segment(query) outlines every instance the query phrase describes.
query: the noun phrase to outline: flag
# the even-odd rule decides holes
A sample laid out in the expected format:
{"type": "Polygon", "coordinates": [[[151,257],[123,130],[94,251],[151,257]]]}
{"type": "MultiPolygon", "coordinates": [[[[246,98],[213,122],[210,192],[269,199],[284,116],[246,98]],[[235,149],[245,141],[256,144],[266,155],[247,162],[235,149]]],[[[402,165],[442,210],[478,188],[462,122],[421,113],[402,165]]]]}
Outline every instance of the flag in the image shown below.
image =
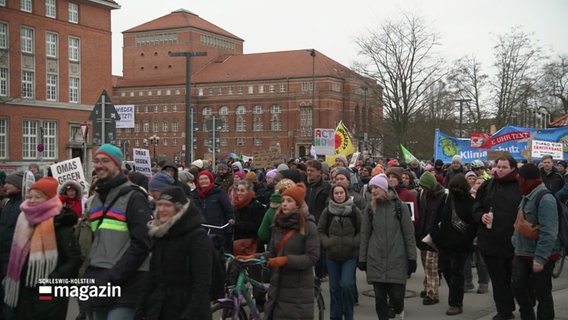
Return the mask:
{"type": "Polygon", "coordinates": [[[414,155],[401,144],[400,145],[403,155],[404,159],[406,163],[410,163],[412,159],[417,159],[414,155]]]}
{"type": "Polygon", "coordinates": [[[339,154],[347,156],[351,155],[355,152],[355,148],[353,144],[348,130],[341,120],[336,129],[335,134],[335,155],[339,154]]]}
{"type": "Polygon", "coordinates": [[[492,138],[491,134],[479,133],[471,133],[470,136],[470,147],[473,148],[481,148],[490,149],[492,146],[492,138]]]}

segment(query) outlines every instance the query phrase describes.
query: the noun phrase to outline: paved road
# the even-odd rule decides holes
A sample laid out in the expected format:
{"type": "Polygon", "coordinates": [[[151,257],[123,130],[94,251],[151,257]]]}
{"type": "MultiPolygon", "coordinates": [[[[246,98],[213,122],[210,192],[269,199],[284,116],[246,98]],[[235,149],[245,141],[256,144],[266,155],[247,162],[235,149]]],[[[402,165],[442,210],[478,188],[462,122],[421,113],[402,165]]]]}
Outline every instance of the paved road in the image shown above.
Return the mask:
{"type": "MultiPolygon", "coordinates": [[[[491,285],[489,293],[483,294],[478,294],[474,291],[465,294],[464,299],[464,313],[457,316],[447,316],[445,313],[448,308],[447,302],[448,290],[447,286],[443,280],[440,289],[440,303],[432,306],[426,306],[422,305],[422,299],[417,295],[422,289],[422,281],[424,273],[421,265],[419,262],[417,273],[413,274],[407,285],[407,297],[405,300],[405,309],[406,319],[434,320],[445,319],[449,319],[470,320],[474,319],[481,320],[490,320],[496,314],[492,296],[491,285]]],[[[374,299],[372,296],[372,287],[366,283],[365,274],[358,270],[357,273],[357,281],[360,294],[359,305],[355,307],[355,319],[359,320],[378,319],[374,310],[374,299]]],[[[555,303],[556,319],[563,320],[568,320],[568,270],[565,270],[559,279],[553,279],[553,294],[555,303]]],[[[70,305],[67,320],[74,320],[77,313],[77,305],[75,301],[70,301],[70,305]]],[[[326,313],[326,320],[329,316],[329,291],[327,283],[323,283],[323,290],[327,308],[326,313]]],[[[518,312],[516,312],[516,318],[520,319],[518,312]]],[[[474,270],[474,279],[477,279],[476,275],[474,270]]]]}

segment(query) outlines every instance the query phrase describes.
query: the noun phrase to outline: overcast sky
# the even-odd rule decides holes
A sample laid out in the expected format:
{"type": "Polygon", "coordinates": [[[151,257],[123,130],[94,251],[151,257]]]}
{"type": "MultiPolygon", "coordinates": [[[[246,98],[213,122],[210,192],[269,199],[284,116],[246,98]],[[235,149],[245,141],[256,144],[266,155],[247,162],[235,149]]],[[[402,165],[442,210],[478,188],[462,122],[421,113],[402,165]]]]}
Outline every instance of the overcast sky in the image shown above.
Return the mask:
{"type": "Polygon", "coordinates": [[[284,1],[258,0],[116,0],[122,7],[112,12],[113,52],[113,75],[122,75],[122,32],[128,29],[168,14],[175,10],[183,8],[245,40],[243,53],[252,53],[314,48],[349,68],[357,58],[358,49],[354,41],[356,37],[366,35],[367,31],[387,19],[397,19],[402,12],[412,13],[423,17],[432,31],[440,35],[440,52],[449,62],[465,55],[475,54],[488,68],[492,61],[492,48],[498,35],[508,32],[515,26],[522,26],[522,31],[534,35],[534,39],[551,54],[568,54],[568,18],[568,0],[399,0],[359,0],[351,1],[329,0],[288,0],[284,1]]]}

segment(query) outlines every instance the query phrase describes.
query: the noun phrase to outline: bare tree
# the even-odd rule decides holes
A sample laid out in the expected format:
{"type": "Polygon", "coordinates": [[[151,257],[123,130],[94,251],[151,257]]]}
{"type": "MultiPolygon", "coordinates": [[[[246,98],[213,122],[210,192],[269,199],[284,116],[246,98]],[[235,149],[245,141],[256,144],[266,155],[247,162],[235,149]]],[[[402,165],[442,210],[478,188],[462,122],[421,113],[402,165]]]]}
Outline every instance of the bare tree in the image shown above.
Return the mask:
{"type": "Polygon", "coordinates": [[[464,116],[465,122],[469,124],[469,128],[475,132],[480,132],[483,128],[481,120],[488,116],[488,111],[482,106],[482,94],[487,86],[488,75],[483,73],[481,64],[474,55],[460,58],[455,64],[455,67],[449,72],[448,81],[455,90],[456,99],[470,99],[471,101],[465,104],[465,112],[464,116]]]}
{"type": "Polygon", "coordinates": [[[498,128],[508,124],[521,112],[527,107],[527,102],[531,96],[535,91],[535,85],[539,78],[539,72],[538,63],[542,57],[541,50],[528,35],[518,28],[514,28],[509,33],[499,36],[497,44],[494,48],[495,63],[494,65],[497,69],[497,74],[494,82],[495,102],[496,111],[495,120],[495,124],[498,128]]]}
{"type": "Polygon", "coordinates": [[[568,56],[564,55],[560,55],[558,59],[548,64],[544,68],[544,75],[542,83],[543,92],[546,92],[547,95],[560,102],[561,108],[557,108],[556,104],[552,102],[553,109],[562,109],[558,110],[563,114],[568,113],[568,56]]]}
{"type": "MultiPolygon", "coordinates": [[[[412,124],[413,116],[424,107],[425,94],[432,84],[441,78],[440,72],[443,61],[433,53],[433,49],[438,45],[436,34],[428,30],[422,19],[411,15],[405,14],[400,21],[386,21],[375,30],[370,30],[367,36],[357,38],[356,43],[360,49],[360,55],[364,60],[355,64],[354,68],[361,73],[373,79],[383,88],[384,102],[384,111],[386,120],[385,127],[391,127],[394,132],[394,140],[388,142],[396,146],[407,141],[408,130],[412,124]]],[[[388,148],[385,144],[385,153],[388,148]]]]}

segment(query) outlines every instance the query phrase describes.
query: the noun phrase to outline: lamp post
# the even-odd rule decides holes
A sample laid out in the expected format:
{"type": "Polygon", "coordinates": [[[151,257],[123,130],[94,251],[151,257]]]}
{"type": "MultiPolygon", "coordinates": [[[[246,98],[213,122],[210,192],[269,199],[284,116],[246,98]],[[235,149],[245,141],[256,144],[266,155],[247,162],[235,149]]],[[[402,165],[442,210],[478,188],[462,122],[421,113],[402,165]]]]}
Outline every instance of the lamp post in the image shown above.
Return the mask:
{"type": "Polygon", "coordinates": [[[310,52],[311,57],[312,55],[312,97],[311,110],[312,112],[311,117],[312,145],[315,145],[315,130],[314,126],[315,110],[315,60],[316,54],[315,49],[311,49],[310,52]]]}
{"type": "Polygon", "coordinates": [[[182,56],[186,58],[186,79],[185,110],[185,135],[186,141],[185,145],[188,146],[187,139],[189,139],[190,151],[185,153],[185,165],[189,166],[194,157],[193,134],[194,134],[193,121],[193,109],[191,106],[190,86],[191,80],[191,56],[207,56],[207,52],[169,52],[170,57],[178,57],[182,56]]]}
{"type": "Polygon", "coordinates": [[[148,140],[153,144],[154,162],[158,162],[156,151],[156,146],[158,145],[160,138],[161,137],[155,135],[155,134],[148,138],[148,140]]]}

